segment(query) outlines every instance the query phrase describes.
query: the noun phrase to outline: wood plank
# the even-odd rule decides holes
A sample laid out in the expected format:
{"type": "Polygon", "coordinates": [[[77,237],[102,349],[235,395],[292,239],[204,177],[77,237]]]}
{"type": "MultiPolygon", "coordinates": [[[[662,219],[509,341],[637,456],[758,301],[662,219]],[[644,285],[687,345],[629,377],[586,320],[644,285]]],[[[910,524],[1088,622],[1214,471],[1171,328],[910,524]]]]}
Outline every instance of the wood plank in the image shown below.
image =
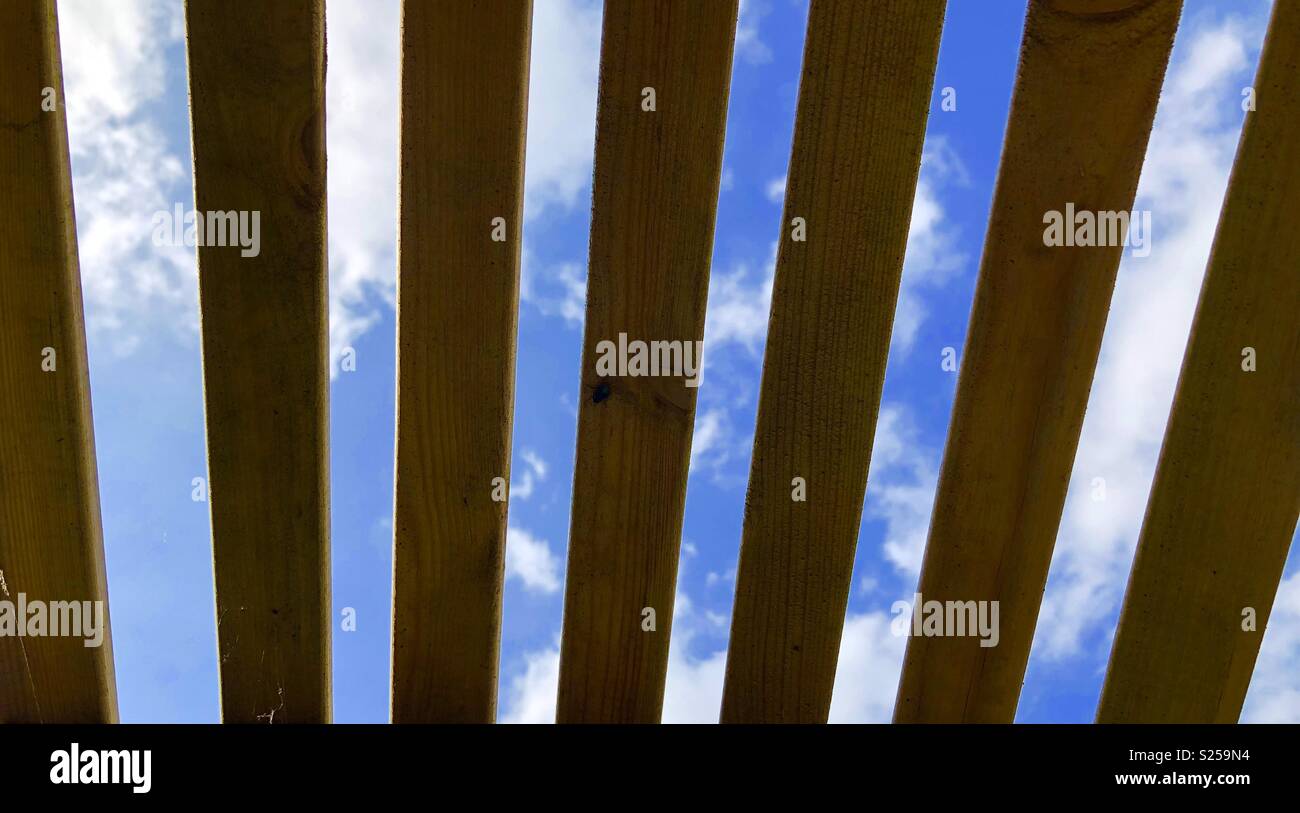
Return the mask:
{"type": "Polygon", "coordinates": [[[230,722],[328,722],[331,718],[328,466],[328,382],[323,0],[268,4],[251,0],[186,0],[196,207],[201,212],[245,212],[251,237],[252,213],[259,213],[260,247],[253,257],[240,245],[203,245],[198,250],[209,477],[223,720],[230,722]]]}
{"type": "Polygon", "coordinates": [[[1095,367],[1122,246],[1045,246],[1045,213],[1067,209],[1120,212],[1131,208],[1181,5],[1180,0],[1116,0],[1102,6],[1077,0],[1031,0],[995,193],[919,587],[923,601],[999,601],[1000,641],[984,647],[980,636],[910,637],[893,718],[898,722],[1012,722],[1015,713],[1095,367]]]}
{"type": "Polygon", "coordinates": [[[582,380],[559,682],[559,722],[657,722],[661,714],[696,393],[681,376],[642,377],[603,375],[597,368],[600,341],[672,341],[692,343],[702,340],[738,1],[650,0],[607,0],[604,13],[582,380]],[[643,609],[654,611],[655,631],[643,631],[643,609]],[[642,109],[650,100],[645,88],[653,88],[654,111],[642,109]]]}
{"type": "Polygon", "coordinates": [[[504,484],[509,483],[532,3],[513,0],[441,5],[403,2],[398,344],[392,710],[393,722],[491,722],[495,715],[507,506],[504,484]]]}
{"type": "Polygon", "coordinates": [[[812,0],[775,278],[743,531],[721,717],[723,722],[825,722],[828,716],[872,446],[921,155],[945,7],[945,0],[897,0],[868,4],[850,0],[812,0]],[[804,218],[807,240],[794,240],[793,219],[804,218]],[[802,478],[806,500],[795,500],[795,478],[802,478]]]}
{"type": "Polygon", "coordinates": [[[1239,717],[1300,511],[1300,329],[1300,232],[1291,225],[1300,200],[1300,4],[1275,2],[1255,84],[1257,110],[1248,113],[1208,266],[1141,533],[1098,712],[1098,722],[1235,723],[1239,717]],[[1253,608],[1255,622],[1248,630],[1246,608],[1253,608]]]}
{"type": "Polygon", "coordinates": [[[108,629],[107,592],[81,290],[56,9],[53,0],[14,0],[0,4],[0,178],[0,356],[0,601],[102,602],[103,638],[99,647],[86,647],[86,637],[14,637],[16,629],[0,638],[0,722],[116,723],[117,705],[111,635],[108,629]]]}

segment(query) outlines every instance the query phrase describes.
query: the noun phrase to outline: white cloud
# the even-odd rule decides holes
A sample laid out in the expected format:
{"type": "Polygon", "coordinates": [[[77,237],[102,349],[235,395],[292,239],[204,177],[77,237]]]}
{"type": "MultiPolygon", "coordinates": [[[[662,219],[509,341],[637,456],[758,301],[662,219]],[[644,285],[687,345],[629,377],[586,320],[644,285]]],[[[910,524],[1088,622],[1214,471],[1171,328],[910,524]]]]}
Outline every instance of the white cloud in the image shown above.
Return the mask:
{"type": "Polygon", "coordinates": [[[581,329],[585,318],[586,300],[586,273],[582,265],[570,262],[539,268],[529,248],[526,244],[522,253],[520,297],[522,303],[530,304],[545,316],[559,316],[570,328],[581,329]]]}
{"type": "Polygon", "coordinates": [[[1143,259],[1126,256],[1121,263],[1036,634],[1034,656],[1053,660],[1080,655],[1083,638],[1113,616],[1120,602],[1132,560],[1189,330],[1241,125],[1239,89],[1248,77],[1247,42],[1259,42],[1259,26],[1233,20],[1181,33],[1188,43],[1172,66],[1158,109],[1134,208],[1153,212],[1152,255],[1143,259]],[[1099,477],[1105,480],[1105,500],[1092,499],[1092,481],[1099,477]]]}
{"type": "Polygon", "coordinates": [[[733,441],[727,411],[721,407],[696,412],[689,466],[692,471],[703,465],[716,468],[724,464],[730,456],[729,442],[733,441]]]}
{"type": "Polygon", "coordinates": [[[721,573],[714,571],[709,572],[706,576],[706,586],[711,588],[724,583],[734,583],[736,576],[736,569],[733,567],[721,573]]]}
{"type": "Polygon", "coordinates": [[[727,462],[748,460],[752,440],[752,420],[744,419],[745,430],[738,434],[731,409],[749,405],[757,386],[755,363],[759,360],[767,329],[774,273],[777,243],[773,241],[763,270],[756,273],[743,262],[727,272],[714,268],[710,278],[704,334],[704,352],[700,395],[701,403],[697,410],[690,462],[691,471],[707,469],[713,482],[743,484],[745,476],[726,469],[727,462]],[[740,366],[732,365],[731,350],[740,349],[740,366]]]}
{"type": "Polygon", "coordinates": [[[195,337],[198,323],[194,249],[152,245],[154,212],[171,212],[189,175],[186,167],[149,113],[167,89],[166,49],[181,40],[180,6],[155,0],[124,0],[109,6],[94,0],[60,0],[58,10],[80,259],[88,329],[93,340],[104,340],[115,355],[129,355],[155,325],[195,337]]]}
{"type": "Polygon", "coordinates": [[[762,40],[760,34],[760,22],[771,10],[763,0],[740,0],[735,41],[736,56],[747,63],[756,65],[772,61],[772,51],[762,40]]]}
{"type": "Polygon", "coordinates": [[[782,175],[769,181],[765,188],[765,194],[769,201],[776,204],[780,204],[784,201],[787,183],[787,175],[782,175]]]}
{"type": "Polygon", "coordinates": [[[593,160],[602,6],[594,0],[548,0],[534,4],[528,111],[525,206],[526,219],[535,219],[553,205],[571,211],[590,182],[593,160]]]}
{"type": "Polygon", "coordinates": [[[378,322],[395,303],[397,209],[400,15],[397,1],[365,2],[342,0],[326,4],[327,45],[326,104],[329,255],[330,275],[330,354],[332,375],[337,374],[339,355],[378,322]]]}
{"type": "Polygon", "coordinates": [[[522,479],[517,483],[511,483],[509,495],[522,501],[530,498],[534,492],[537,483],[546,479],[547,471],[547,466],[544,460],[533,451],[525,449],[521,453],[525,466],[516,468],[516,472],[522,468],[522,479]]]}
{"type": "Polygon", "coordinates": [[[888,722],[891,720],[907,637],[894,635],[890,627],[892,619],[881,611],[858,615],[850,614],[844,626],[829,718],[831,723],[869,723],[888,722]]]}
{"type": "Polygon", "coordinates": [[[698,646],[695,641],[713,639],[726,634],[729,617],[706,609],[701,612],[692,597],[681,589],[690,562],[699,552],[693,544],[684,541],[678,572],[678,583],[674,604],[672,636],[670,640],[662,719],[663,723],[717,723],[719,716],[725,671],[726,647],[698,646]],[[702,648],[708,653],[701,656],[692,653],[702,648]]]}
{"type": "Polygon", "coordinates": [[[922,289],[941,287],[965,265],[966,255],[956,249],[958,231],[948,219],[938,192],[948,185],[966,186],[970,183],[967,171],[955,151],[943,135],[928,138],[923,151],[920,174],[913,202],[906,252],[892,334],[890,352],[904,355],[911,350],[917,332],[929,313],[922,300],[922,289]]]}
{"type": "Polygon", "coordinates": [[[866,512],[869,517],[884,520],[886,527],[883,543],[884,556],[900,572],[912,578],[919,576],[936,489],[938,473],[933,452],[920,442],[918,430],[904,406],[897,404],[882,404],[877,421],[866,494],[866,512]]]}
{"type": "Polygon", "coordinates": [[[558,557],[551,551],[548,542],[521,528],[510,526],[507,530],[507,541],[505,563],[506,578],[518,578],[527,590],[544,594],[558,593],[562,585],[562,566],[558,557]]]}
{"type": "Polygon", "coordinates": [[[545,479],[548,468],[546,463],[541,457],[531,450],[525,449],[522,453],[522,457],[536,475],[541,479],[545,479]]]}
{"type": "MultiPolygon", "coordinates": [[[[690,623],[676,623],[669,648],[669,660],[662,719],[663,723],[718,723],[725,675],[726,649],[717,649],[702,657],[690,655],[692,642],[699,634],[690,623]]],[[[703,623],[716,626],[707,613],[703,618],[703,623]]]]}
{"type": "MultiPolygon", "coordinates": [[[[593,0],[556,0],[534,5],[525,181],[525,220],[534,221],[553,211],[563,214],[575,210],[590,187],[593,163],[602,6],[593,0]]],[[[586,264],[570,261],[539,264],[529,238],[529,226],[525,225],[520,294],[521,302],[532,306],[545,316],[562,318],[569,327],[580,329],[586,316],[586,264]]]]}
{"type": "Polygon", "coordinates": [[[522,724],[553,723],[555,719],[558,685],[560,653],[558,640],[552,647],[524,654],[524,670],[512,680],[503,700],[500,722],[522,724]]]}
{"type": "Polygon", "coordinates": [[[778,243],[773,241],[763,271],[756,275],[746,263],[737,264],[730,272],[713,271],[710,279],[704,337],[707,361],[709,355],[729,343],[741,345],[756,359],[767,331],[778,243]]]}
{"type": "Polygon", "coordinates": [[[166,85],[163,49],[180,40],[182,28],[179,6],[151,0],[121,0],[110,6],[96,0],[58,0],[58,11],[64,80],[70,96],[72,86],[77,90],[76,98],[68,100],[67,113],[70,127],[82,130],[132,117],[145,105],[161,96],[166,85]]]}

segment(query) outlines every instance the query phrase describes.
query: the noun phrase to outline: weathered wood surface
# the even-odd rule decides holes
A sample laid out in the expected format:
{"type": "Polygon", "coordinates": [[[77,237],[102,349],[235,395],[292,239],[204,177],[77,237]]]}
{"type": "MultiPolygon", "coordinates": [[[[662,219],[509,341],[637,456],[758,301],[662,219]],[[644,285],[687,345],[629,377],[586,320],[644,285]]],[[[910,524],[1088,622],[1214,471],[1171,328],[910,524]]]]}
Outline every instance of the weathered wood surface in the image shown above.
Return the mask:
{"type": "Polygon", "coordinates": [[[239,212],[246,217],[250,237],[253,213],[258,213],[260,247],[254,257],[240,245],[201,245],[198,255],[211,520],[213,538],[222,717],[227,722],[328,722],[331,718],[328,357],[326,232],[324,0],[269,4],[253,0],[187,0],[186,11],[196,208],[201,212],[239,212]]]}
{"type": "Polygon", "coordinates": [[[393,656],[391,711],[393,722],[491,722],[495,716],[507,507],[504,484],[509,483],[532,3],[515,0],[437,4],[409,0],[403,4],[397,416],[395,510],[393,656]]]}
{"type": "Polygon", "coordinates": [[[682,376],[610,377],[597,372],[597,345],[603,341],[673,341],[691,343],[702,340],[737,14],[737,0],[608,0],[604,12],[580,411],[563,624],[557,717],[560,722],[657,722],[661,715],[696,394],[682,376]],[[642,630],[644,610],[654,611],[655,631],[642,630]]]}
{"type": "Polygon", "coordinates": [[[1117,0],[1101,5],[1074,0],[1030,0],[1002,157],[918,590],[926,601],[999,601],[999,644],[983,647],[981,636],[909,637],[894,714],[896,722],[1011,722],[1014,718],[1123,246],[1045,245],[1045,214],[1052,211],[1126,212],[1131,209],[1181,7],[1181,0],[1117,0]]]}
{"type": "Polygon", "coordinates": [[[111,634],[108,628],[107,592],[82,301],[56,9],[53,0],[7,0],[0,5],[0,598],[9,601],[91,602],[91,619],[82,618],[81,636],[0,637],[0,722],[92,723],[118,721],[111,634]],[[95,602],[102,602],[101,645],[87,647],[87,619],[94,625],[95,602]]]}
{"type": "Polygon", "coordinates": [[[829,711],[872,447],[923,144],[945,6],[944,0],[862,3],[855,0],[814,0],[811,5],[779,248],[743,531],[721,718],[725,722],[826,722],[829,711]],[[795,500],[798,477],[806,499],[795,500]],[[806,231],[800,236],[794,219],[801,218],[806,231]]]}

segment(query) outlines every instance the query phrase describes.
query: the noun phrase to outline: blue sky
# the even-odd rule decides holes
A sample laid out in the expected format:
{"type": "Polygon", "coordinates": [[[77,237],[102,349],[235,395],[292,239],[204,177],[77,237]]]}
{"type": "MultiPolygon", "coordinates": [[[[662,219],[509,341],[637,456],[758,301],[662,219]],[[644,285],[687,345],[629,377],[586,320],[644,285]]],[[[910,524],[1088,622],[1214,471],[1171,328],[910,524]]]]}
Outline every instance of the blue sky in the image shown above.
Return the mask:
{"type": "MultiPolygon", "coordinates": [[[[219,714],[208,505],[192,499],[193,478],[206,476],[194,250],[151,245],[152,214],[193,204],[181,0],[59,0],[66,90],[89,338],[93,403],[121,716],[124,721],[217,721],[219,714]]],[[[1124,256],[1018,715],[1022,722],[1091,721],[1190,322],[1241,123],[1241,89],[1251,83],[1269,8],[1266,0],[1188,0],[1135,205],[1154,212],[1151,256],[1124,256]],[[1106,499],[1092,498],[1096,477],[1106,480],[1106,499]]],[[[1025,7],[1023,0],[950,0],[831,713],[833,722],[889,720],[905,641],[889,632],[890,605],[915,587],[956,378],[939,364],[946,346],[961,352],[1015,71],[1025,7]],[[957,110],[939,110],[944,87],[956,90],[957,110]]],[[[398,13],[396,0],[328,0],[328,109],[331,349],[355,349],[356,371],[334,371],[331,398],[335,718],[342,723],[387,719],[390,628],[398,13]],[[357,631],[339,630],[340,612],[356,609],[357,631]]],[[[535,0],[513,467],[501,662],[500,718],[546,722],[553,718],[576,417],[601,5],[590,0],[535,0]]],[[[706,374],[699,395],[665,709],[668,721],[717,721],[784,175],[788,163],[807,9],[806,0],[744,0],[739,25],[706,330],[706,374]]],[[[1300,722],[1300,578],[1291,558],[1248,698],[1244,720],[1300,722]]]]}

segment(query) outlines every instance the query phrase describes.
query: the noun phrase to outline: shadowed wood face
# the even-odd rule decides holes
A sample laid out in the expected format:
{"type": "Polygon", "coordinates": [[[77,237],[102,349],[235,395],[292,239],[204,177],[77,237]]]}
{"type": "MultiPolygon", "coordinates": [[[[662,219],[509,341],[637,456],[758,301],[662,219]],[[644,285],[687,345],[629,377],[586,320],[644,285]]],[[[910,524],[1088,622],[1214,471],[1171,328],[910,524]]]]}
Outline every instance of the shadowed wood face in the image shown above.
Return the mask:
{"type": "Polygon", "coordinates": [[[1044,235],[1045,215],[1056,211],[1123,212],[1131,209],[1181,7],[1179,0],[1161,0],[1132,6],[1134,14],[1077,16],[1059,13],[1053,0],[1037,0],[1029,5],[1015,86],[954,405],[918,589],[927,601],[999,601],[1001,630],[998,647],[981,647],[978,640],[958,637],[909,637],[895,711],[896,722],[1010,722],[1014,719],[1122,251],[1123,245],[1052,245],[1044,235]]]}
{"type": "MultiPolygon", "coordinates": [[[[38,606],[59,602],[106,602],[107,596],[90,397],[57,23],[54,0],[15,0],[0,6],[0,241],[0,471],[0,601],[38,606]]],[[[74,636],[0,637],[0,722],[98,723],[118,720],[111,637],[105,628],[102,644],[92,648],[74,636]]]]}
{"type": "Polygon", "coordinates": [[[702,341],[737,11],[735,0],[701,3],[610,0],[604,10],[582,377],[582,393],[575,470],[557,714],[559,721],[659,722],[662,706],[697,389],[682,376],[601,375],[602,342],[697,342],[702,341]]]}
{"type": "Polygon", "coordinates": [[[1050,9],[1084,17],[1096,17],[1132,11],[1160,1],[1158,0],[1043,0],[1043,5],[1050,9]]]}
{"type": "Polygon", "coordinates": [[[394,527],[394,598],[391,714],[394,722],[492,722],[495,717],[513,406],[531,22],[531,3],[511,0],[474,3],[404,2],[402,20],[400,230],[398,270],[398,360],[394,527]]]}
{"type": "Polygon", "coordinates": [[[773,294],[742,539],[722,713],[723,722],[825,722],[828,715],[895,308],[920,162],[945,5],[941,0],[874,2],[814,2],[811,6],[773,294]]]}
{"type": "Polygon", "coordinates": [[[196,207],[200,212],[258,212],[261,244],[257,256],[246,256],[237,246],[200,246],[198,260],[210,498],[223,720],[247,722],[328,722],[331,718],[328,451],[328,347],[324,115],[324,2],[265,5],[249,1],[188,0],[186,12],[196,207]]]}

